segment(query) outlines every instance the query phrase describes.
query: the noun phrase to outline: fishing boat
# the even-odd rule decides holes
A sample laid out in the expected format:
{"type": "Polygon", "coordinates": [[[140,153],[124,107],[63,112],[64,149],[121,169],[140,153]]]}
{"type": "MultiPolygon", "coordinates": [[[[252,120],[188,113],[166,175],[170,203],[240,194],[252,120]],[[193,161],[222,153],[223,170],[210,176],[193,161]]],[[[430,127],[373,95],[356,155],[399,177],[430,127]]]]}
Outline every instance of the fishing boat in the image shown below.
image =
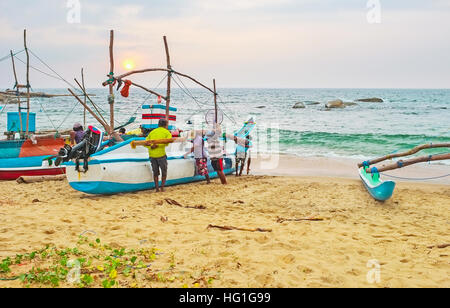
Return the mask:
{"type": "MultiPolygon", "coordinates": [[[[102,126],[107,134],[114,136],[116,144],[110,147],[98,146],[99,150],[77,151],[73,155],[73,149],[67,147],[61,151],[60,156],[66,169],[66,176],[71,187],[75,190],[90,194],[113,194],[153,189],[155,185],[147,147],[134,145],[144,142],[145,138],[134,138],[123,141],[121,137],[115,135],[113,116],[114,108],[110,109],[110,123],[106,123],[103,117],[95,112],[69,89],[69,91],[102,126]]],[[[158,98],[158,104],[141,106],[141,128],[151,130],[157,127],[159,119],[165,118],[169,123],[168,128],[174,137],[173,143],[169,144],[166,149],[169,164],[166,185],[172,185],[188,183],[204,180],[204,176],[199,175],[195,166],[195,159],[191,156],[187,157],[183,156],[193,147],[190,141],[195,135],[194,131],[180,131],[176,125],[176,116],[177,108],[170,106],[171,79],[176,75],[187,78],[214,94],[214,111],[207,114],[206,119],[213,123],[221,123],[221,113],[217,105],[217,96],[215,80],[212,89],[188,75],[177,72],[170,66],[170,59],[166,37],[164,39],[167,62],[167,68],[148,69],[133,71],[118,76],[114,76],[113,47],[113,31],[111,31],[110,40],[110,68],[109,79],[102,84],[110,87],[109,103],[113,106],[114,102],[113,86],[117,84],[119,89],[122,84],[126,84],[120,93],[127,98],[130,85],[146,90],[158,98]],[[124,78],[134,74],[152,71],[162,71],[167,73],[167,92],[165,96],[124,78]],[[166,101],[165,105],[161,104],[162,100],[166,101]]],[[[251,119],[235,134],[229,134],[223,133],[221,137],[226,145],[228,140],[245,143],[245,138],[257,124],[251,119]]],[[[235,162],[234,151],[225,151],[223,162],[223,170],[226,175],[235,172],[235,162]]],[[[208,172],[211,179],[218,176],[208,160],[208,172]]],[[[100,137],[95,140],[86,140],[87,144],[95,145],[102,141],[100,137]]],[[[94,136],[93,132],[100,129],[95,129],[87,132],[87,138],[94,136]]],[[[90,102],[95,106],[94,102],[87,96],[90,102]]]]}
{"type": "MultiPolygon", "coordinates": [[[[6,106],[1,109],[0,115],[4,114],[7,118],[6,122],[7,126],[5,134],[8,140],[0,140],[0,180],[14,180],[21,176],[55,175],[65,173],[65,167],[50,165],[46,162],[47,157],[57,154],[59,150],[65,143],[64,139],[57,134],[46,134],[40,135],[36,133],[36,114],[30,111],[30,98],[33,94],[30,92],[29,71],[30,66],[28,50],[26,42],[26,30],[24,30],[24,38],[25,52],[27,56],[27,60],[26,64],[27,70],[26,75],[27,81],[26,85],[19,85],[14,62],[15,54],[11,51],[10,53],[15,81],[16,94],[14,101],[18,106],[17,112],[10,112],[4,113],[6,106]],[[21,106],[21,97],[26,95],[26,107],[21,106]],[[28,91],[24,93],[18,92],[20,88],[24,88],[28,91]]],[[[8,101],[11,102],[11,97],[8,101]]]]}
{"type": "Polygon", "coordinates": [[[362,162],[358,164],[359,171],[359,175],[365,187],[369,193],[375,200],[382,201],[386,201],[392,197],[396,184],[394,181],[384,181],[382,178],[382,172],[401,168],[419,163],[435,161],[450,160],[450,153],[445,153],[434,155],[430,155],[413,158],[405,160],[399,160],[393,163],[379,167],[374,166],[374,165],[387,160],[412,155],[422,150],[440,148],[450,148],[450,143],[435,144],[431,143],[417,146],[409,151],[400,153],[394,153],[378,158],[362,162]]]}

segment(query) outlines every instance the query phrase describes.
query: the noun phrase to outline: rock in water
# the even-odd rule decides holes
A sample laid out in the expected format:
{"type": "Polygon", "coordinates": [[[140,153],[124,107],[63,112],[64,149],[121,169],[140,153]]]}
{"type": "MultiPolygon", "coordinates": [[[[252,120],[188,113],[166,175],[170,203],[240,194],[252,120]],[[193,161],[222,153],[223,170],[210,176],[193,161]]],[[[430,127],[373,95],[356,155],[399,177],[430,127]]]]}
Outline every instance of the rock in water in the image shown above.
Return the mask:
{"type": "Polygon", "coordinates": [[[324,106],[329,109],[332,108],[345,108],[345,106],[342,100],[332,100],[334,101],[330,101],[324,106]]]}
{"type": "Polygon", "coordinates": [[[380,103],[384,102],[383,99],[379,98],[377,98],[373,97],[375,98],[371,98],[359,99],[355,101],[362,102],[373,102],[380,103]]]}
{"type": "Polygon", "coordinates": [[[298,102],[291,108],[297,109],[301,109],[305,108],[305,106],[303,102],[298,102]]]}
{"type": "Polygon", "coordinates": [[[266,106],[258,106],[255,108],[261,109],[266,108],[266,106]]]}
{"type": "Polygon", "coordinates": [[[344,107],[355,106],[359,105],[358,104],[353,102],[345,102],[344,105],[344,107]]]}

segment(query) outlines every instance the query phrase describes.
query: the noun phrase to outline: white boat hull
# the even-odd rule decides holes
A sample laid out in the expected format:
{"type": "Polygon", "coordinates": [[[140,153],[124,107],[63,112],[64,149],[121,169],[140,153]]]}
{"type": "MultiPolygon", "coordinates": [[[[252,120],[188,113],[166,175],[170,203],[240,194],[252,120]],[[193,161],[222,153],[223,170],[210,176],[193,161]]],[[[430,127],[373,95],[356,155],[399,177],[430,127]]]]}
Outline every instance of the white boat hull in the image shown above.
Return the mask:
{"type": "MultiPolygon", "coordinates": [[[[86,172],[79,172],[75,170],[75,163],[71,162],[66,163],[66,173],[68,181],[72,188],[79,191],[90,194],[113,194],[145,190],[151,189],[155,187],[150,161],[148,157],[148,150],[144,147],[139,147],[132,149],[129,143],[133,140],[129,140],[110,148],[96,153],[89,158],[88,169],[86,172]]],[[[195,160],[192,158],[185,159],[182,155],[187,151],[188,144],[184,143],[174,143],[167,147],[168,159],[168,172],[166,186],[187,183],[204,180],[205,176],[196,175],[195,160]]],[[[227,175],[235,170],[235,161],[234,157],[226,157],[224,160],[224,171],[227,175]]],[[[211,178],[217,177],[217,173],[213,171],[209,162],[208,164],[209,174],[211,178]]],[[[82,162],[80,162],[80,171],[82,168],[82,162]]]]}

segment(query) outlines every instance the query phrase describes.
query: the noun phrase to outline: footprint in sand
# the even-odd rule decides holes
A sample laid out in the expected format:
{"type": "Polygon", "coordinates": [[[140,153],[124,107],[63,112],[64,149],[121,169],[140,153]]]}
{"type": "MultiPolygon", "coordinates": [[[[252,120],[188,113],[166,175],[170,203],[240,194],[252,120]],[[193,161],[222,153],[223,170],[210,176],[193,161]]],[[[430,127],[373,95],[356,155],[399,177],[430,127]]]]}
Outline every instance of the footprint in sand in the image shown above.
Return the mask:
{"type": "Polygon", "coordinates": [[[287,254],[289,255],[286,255],[281,258],[282,262],[284,262],[286,264],[292,264],[294,263],[296,258],[291,254],[287,254]]]}

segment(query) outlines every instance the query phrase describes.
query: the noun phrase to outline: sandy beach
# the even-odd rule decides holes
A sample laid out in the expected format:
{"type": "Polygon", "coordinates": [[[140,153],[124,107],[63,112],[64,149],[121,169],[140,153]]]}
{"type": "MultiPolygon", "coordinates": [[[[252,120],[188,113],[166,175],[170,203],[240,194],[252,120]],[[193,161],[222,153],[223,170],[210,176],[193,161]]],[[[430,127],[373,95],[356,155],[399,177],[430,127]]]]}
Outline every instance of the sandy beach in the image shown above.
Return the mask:
{"type": "MultiPolygon", "coordinates": [[[[140,278],[118,277],[118,286],[163,287],[338,287],[450,287],[450,265],[449,248],[428,248],[450,242],[450,186],[444,184],[399,183],[392,199],[384,203],[374,202],[358,179],[339,177],[308,177],[299,170],[302,165],[311,165],[311,161],[285,156],[278,171],[286,164],[291,165],[290,172],[301,176],[286,174],[282,176],[259,175],[264,172],[256,161],[252,175],[239,178],[229,176],[229,185],[221,186],[216,179],[210,186],[203,182],[169,187],[165,193],[159,194],[149,191],[111,196],[89,196],[71,189],[65,181],[29,184],[10,182],[0,182],[0,258],[12,257],[51,245],[61,248],[77,246],[79,236],[83,235],[93,241],[97,238],[113,247],[124,247],[128,249],[157,248],[162,254],[147,270],[141,270],[140,278]],[[380,265],[378,282],[369,283],[367,277],[371,263],[380,265]],[[208,225],[226,226],[272,232],[251,232],[247,230],[222,230],[208,225]],[[171,279],[151,280],[148,273],[163,273],[171,279]],[[318,221],[280,221],[279,219],[322,218],[318,221]],[[174,199],[181,207],[171,203],[174,199]],[[208,283],[201,283],[206,276],[208,283]]],[[[11,281],[0,281],[0,287],[24,286],[19,280],[11,281]]],[[[21,267],[15,266],[11,275],[21,271],[21,267]]]]}

